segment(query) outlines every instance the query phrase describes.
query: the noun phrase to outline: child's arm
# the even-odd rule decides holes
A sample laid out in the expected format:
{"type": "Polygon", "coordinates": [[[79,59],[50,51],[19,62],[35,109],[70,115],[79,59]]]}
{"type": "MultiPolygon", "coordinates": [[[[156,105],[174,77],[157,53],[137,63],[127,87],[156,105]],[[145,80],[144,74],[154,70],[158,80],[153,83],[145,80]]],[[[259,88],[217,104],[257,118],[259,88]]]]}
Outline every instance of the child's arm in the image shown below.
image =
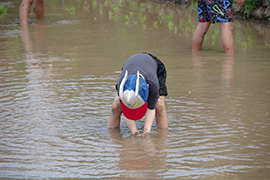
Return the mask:
{"type": "Polygon", "coordinates": [[[150,134],[151,129],[155,118],[155,109],[151,110],[152,109],[147,109],[147,111],[145,117],[145,122],[143,134],[147,134],[148,133],[150,134]]]}
{"type": "Polygon", "coordinates": [[[137,134],[138,133],[139,135],[139,132],[137,128],[136,124],[134,120],[130,120],[125,117],[124,116],[125,122],[132,133],[133,134],[137,134]]]}

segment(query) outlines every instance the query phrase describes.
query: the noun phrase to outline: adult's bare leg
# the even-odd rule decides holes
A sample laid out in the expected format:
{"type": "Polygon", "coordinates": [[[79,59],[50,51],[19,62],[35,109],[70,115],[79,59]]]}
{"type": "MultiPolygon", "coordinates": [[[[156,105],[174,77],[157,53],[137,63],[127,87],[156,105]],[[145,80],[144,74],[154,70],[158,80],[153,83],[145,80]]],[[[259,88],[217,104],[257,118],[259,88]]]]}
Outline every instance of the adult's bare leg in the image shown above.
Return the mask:
{"type": "Polygon", "coordinates": [[[207,32],[211,24],[210,22],[206,22],[202,23],[200,21],[196,28],[193,35],[192,42],[192,50],[196,51],[197,50],[201,50],[202,45],[204,40],[205,35],[207,32]]]}
{"type": "Polygon", "coordinates": [[[34,0],[33,8],[35,15],[37,19],[43,19],[45,18],[44,13],[44,1],[42,0],[34,0]]]}
{"type": "Polygon", "coordinates": [[[20,19],[20,23],[21,25],[26,24],[28,24],[29,18],[29,14],[31,6],[34,0],[22,0],[20,7],[20,13],[19,11],[20,19]]]}
{"type": "Polygon", "coordinates": [[[234,48],[233,31],[233,22],[222,22],[220,23],[221,31],[221,39],[224,50],[225,53],[228,54],[233,54],[234,52],[234,48]]]}

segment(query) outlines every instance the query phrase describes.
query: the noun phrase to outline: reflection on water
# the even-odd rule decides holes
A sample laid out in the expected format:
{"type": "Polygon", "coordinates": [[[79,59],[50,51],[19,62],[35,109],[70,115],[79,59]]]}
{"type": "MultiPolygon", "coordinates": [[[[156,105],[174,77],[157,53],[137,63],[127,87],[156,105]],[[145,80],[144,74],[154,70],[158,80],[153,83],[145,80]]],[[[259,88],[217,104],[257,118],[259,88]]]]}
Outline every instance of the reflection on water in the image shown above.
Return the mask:
{"type": "Polygon", "coordinates": [[[154,135],[148,136],[144,138],[138,138],[132,135],[127,138],[124,138],[119,129],[109,129],[110,136],[114,143],[122,147],[118,150],[119,154],[118,168],[124,171],[119,175],[121,179],[156,179],[159,174],[163,174],[168,171],[166,167],[167,153],[165,150],[166,148],[166,142],[168,133],[168,129],[158,129],[154,135]]]}
{"type": "MultiPolygon", "coordinates": [[[[270,87],[269,82],[270,72],[269,49],[265,43],[269,38],[269,28],[260,23],[236,20],[234,33],[235,41],[235,55],[225,55],[220,41],[219,26],[212,26],[205,39],[204,50],[196,52],[191,52],[191,37],[197,22],[196,12],[168,3],[160,4],[155,1],[45,1],[45,20],[36,20],[30,16],[29,25],[20,26],[17,15],[20,2],[11,0],[15,6],[9,9],[9,16],[1,17],[0,32],[0,139],[0,178],[58,178],[121,179],[270,179],[270,148],[269,131],[270,87]],[[169,121],[169,130],[159,130],[154,124],[151,136],[137,138],[131,135],[123,120],[120,129],[107,130],[107,120],[111,104],[114,98],[116,84],[123,64],[130,55],[146,51],[154,54],[162,59],[168,72],[167,82],[169,93],[166,104],[169,121]]],[[[143,120],[137,122],[138,129],[143,129],[143,120]]]]}

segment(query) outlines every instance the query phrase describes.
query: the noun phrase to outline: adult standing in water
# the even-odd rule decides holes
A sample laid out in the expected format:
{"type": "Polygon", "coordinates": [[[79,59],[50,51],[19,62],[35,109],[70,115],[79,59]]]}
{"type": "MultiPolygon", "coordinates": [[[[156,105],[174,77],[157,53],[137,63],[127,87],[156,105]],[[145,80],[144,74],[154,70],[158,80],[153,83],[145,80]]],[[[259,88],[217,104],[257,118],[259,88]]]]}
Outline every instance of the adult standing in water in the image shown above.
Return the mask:
{"type": "Polygon", "coordinates": [[[127,60],[122,69],[122,73],[120,75],[118,83],[116,86],[117,93],[113,103],[111,109],[108,121],[108,128],[118,128],[120,124],[121,114],[123,113],[125,121],[132,134],[136,134],[139,136],[141,136],[134,121],[141,119],[145,116],[145,122],[144,126],[143,135],[150,134],[151,129],[156,116],[156,122],[157,128],[168,128],[168,120],[164,100],[167,95],[166,77],[167,75],[165,67],[163,63],[156,57],[150,54],[146,53],[140,53],[132,56],[127,60]]]}
{"type": "Polygon", "coordinates": [[[20,7],[20,11],[19,16],[20,14],[20,23],[21,25],[26,24],[28,24],[29,20],[29,14],[31,6],[33,3],[33,8],[35,15],[37,19],[44,19],[44,4],[43,0],[22,0],[20,7]]]}
{"type": "MultiPolygon", "coordinates": [[[[198,19],[199,23],[196,28],[193,35],[192,42],[192,50],[201,50],[205,35],[207,32],[211,24],[220,23],[221,33],[221,39],[224,51],[228,54],[233,54],[234,52],[233,29],[233,23],[232,4],[232,0],[197,0],[198,2],[198,19]]],[[[244,0],[236,0],[236,4],[239,6],[242,6],[244,0]]]]}

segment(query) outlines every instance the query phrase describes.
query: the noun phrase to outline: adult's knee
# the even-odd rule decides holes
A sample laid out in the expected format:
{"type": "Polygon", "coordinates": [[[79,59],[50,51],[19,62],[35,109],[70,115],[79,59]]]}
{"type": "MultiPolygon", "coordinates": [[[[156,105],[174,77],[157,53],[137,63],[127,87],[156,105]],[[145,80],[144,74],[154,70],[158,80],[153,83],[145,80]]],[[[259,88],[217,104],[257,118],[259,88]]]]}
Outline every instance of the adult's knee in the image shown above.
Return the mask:
{"type": "Polygon", "coordinates": [[[221,30],[225,32],[225,31],[229,31],[232,32],[234,28],[233,22],[223,22],[225,23],[220,23],[221,30]]]}

